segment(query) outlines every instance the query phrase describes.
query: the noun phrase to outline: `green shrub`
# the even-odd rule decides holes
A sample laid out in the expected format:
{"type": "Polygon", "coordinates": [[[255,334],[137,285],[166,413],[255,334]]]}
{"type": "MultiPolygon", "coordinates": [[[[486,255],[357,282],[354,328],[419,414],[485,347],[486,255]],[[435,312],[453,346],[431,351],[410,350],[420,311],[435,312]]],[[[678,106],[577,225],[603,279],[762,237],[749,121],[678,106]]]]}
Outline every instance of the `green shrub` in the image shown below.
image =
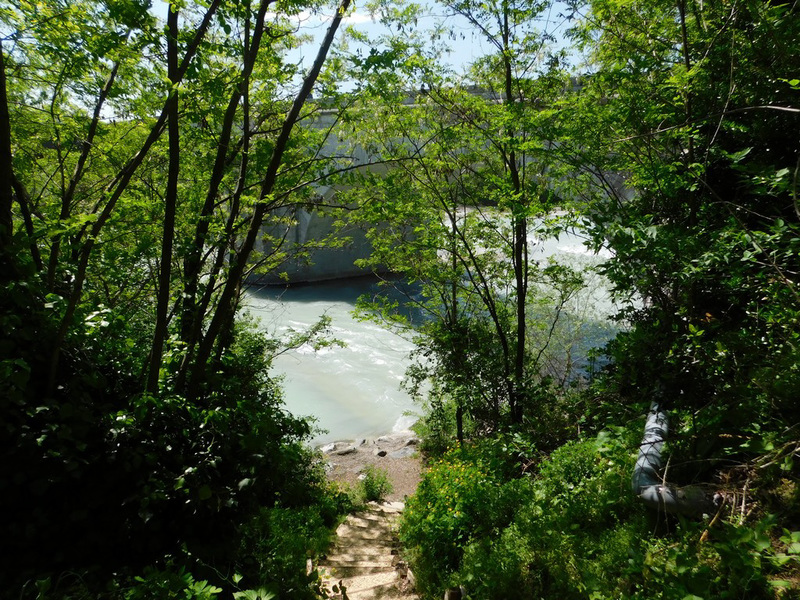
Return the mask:
{"type": "Polygon", "coordinates": [[[682,600],[695,597],[724,599],[745,598],[754,600],[775,598],[775,594],[768,583],[769,564],[768,557],[772,554],[768,523],[764,522],[750,527],[742,527],[724,522],[715,527],[708,540],[702,543],[700,539],[707,526],[703,523],[682,522],[670,536],[643,536],[638,543],[639,549],[629,562],[630,597],[637,599],[682,600]]]}
{"type": "Polygon", "coordinates": [[[197,581],[194,576],[183,568],[174,568],[158,569],[150,567],[145,569],[143,575],[134,578],[134,583],[122,593],[123,600],[149,600],[155,598],[166,600],[211,600],[215,598],[223,591],[219,588],[211,585],[206,581],[197,581]]]}
{"type": "MultiPolygon", "coordinates": [[[[555,598],[567,600],[632,598],[638,600],[684,600],[688,598],[732,598],[764,599],[777,597],[774,588],[789,586],[800,554],[800,534],[785,530],[781,537],[774,519],[744,526],[722,521],[709,530],[708,523],[691,521],[652,512],[638,502],[630,490],[630,479],[641,433],[640,422],[608,431],[592,439],[569,442],[550,454],[531,477],[516,477],[508,459],[520,446],[513,440],[501,439],[450,452],[434,463],[407,506],[400,531],[424,598],[441,598],[443,588],[463,584],[472,598],[491,600],[555,598]],[[708,540],[701,541],[702,534],[708,529],[708,540]]],[[[787,590],[778,597],[789,598],[792,592],[787,590]]]]}
{"type": "Polygon", "coordinates": [[[362,502],[383,502],[387,496],[393,492],[393,486],[390,480],[386,469],[379,468],[369,464],[363,471],[363,477],[359,482],[357,496],[362,502]]]}
{"type": "Polygon", "coordinates": [[[408,501],[400,527],[400,538],[408,552],[420,586],[428,593],[438,596],[459,567],[464,550],[475,536],[484,535],[496,528],[508,524],[527,484],[525,480],[502,482],[502,469],[492,468],[496,458],[495,449],[487,445],[485,450],[477,449],[452,450],[431,464],[416,492],[408,501]]]}
{"type": "Polygon", "coordinates": [[[516,503],[506,524],[496,522],[496,510],[486,509],[486,519],[495,520],[495,528],[481,531],[464,550],[460,566],[450,579],[465,584],[472,596],[488,600],[500,600],[512,594],[517,598],[584,598],[597,590],[614,590],[627,563],[630,543],[634,537],[626,527],[619,525],[634,504],[629,491],[629,451],[622,445],[606,436],[602,438],[565,444],[540,464],[538,472],[534,477],[502,483],[499,487],[504,497],[516,503]]]}
{"type": "MultiPolygon", "coordinates": [[[[184,576],[192,576],[191,586],[206,580],[209,588],[236,589],[226,577],[247,560],[242,534],[264,507],[304,511],[320,502],[318,521],[332,526],[343,500],[323,492],[324,475],[304,442],[310,431],[309,423],[288,414],[283,407],[280,387],[268,374],[271,342],[262,334],[245,325],[239,327],[214,366],[208,369],[195,401],[170,389],[171,367],[180,363],[180,346],[168,341],[160,395],[141,394],[140,367],[150,335],[142,325],[116,310],[81,305],[59,360],[55,390],[46,390],[60,301],[46,294],[33,282],[0,286],[0,411],[4,419],[3,467],[0,478],[0,537],[7,541],[7,558],[0,576],[0,587],[13,596],[30,590],[33,581],[52,581],[48,598],[82,597],[67,590],[74,585],[92,595],[120,596],[106,590],[155,585],[180,586],[184,576]],[[130,583],[137,575],[147,581],[130,583]]],[[[288,527],[276,528],[270,536],[277,547],[279,535],[296,536],[288,527]]]]}
{"type": "Polygon", "coordinates": [[[317,505],[299,508],[265,508],[246,525],[240,555],[241,559],[236,566],[237,573],[243,575],[240,585],[250,588],[263,588],[276,593],[285,594],[293,599],[314,599],[320,582],[316,571],[306,574],[307,560],[325,552],[328,548],[332,539],[332,529],[325,521],[317,505]]]}
{"type": "Polygon", "coordinates": [[[472,598],[491,599],[507,599],[512,598],[522,600],[539,598],[531,593],[540,587],[535,580],[539,574],[530,568],[533,558],[529,541],[523,536],[513,524],[506,528],[499,530],[497,534],[476,539],[465,548],[461,568],[451,577],[450,585],[464,585],[472,598]]]}

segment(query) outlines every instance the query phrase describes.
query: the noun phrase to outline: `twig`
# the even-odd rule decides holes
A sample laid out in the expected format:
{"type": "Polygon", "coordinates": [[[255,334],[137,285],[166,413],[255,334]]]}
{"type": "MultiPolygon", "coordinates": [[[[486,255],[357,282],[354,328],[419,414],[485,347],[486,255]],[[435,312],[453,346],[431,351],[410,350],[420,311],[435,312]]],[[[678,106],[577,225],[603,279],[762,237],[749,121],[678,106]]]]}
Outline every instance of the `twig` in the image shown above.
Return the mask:
{"type": "Polygon", "coordinates": [[[709,536],[709,531],[716,523],[719,519],[722,512],[724,506],[724,502],[721,502],[716,514],[702,534],[699,540],[700,544],[706,542],[709,536]]]}

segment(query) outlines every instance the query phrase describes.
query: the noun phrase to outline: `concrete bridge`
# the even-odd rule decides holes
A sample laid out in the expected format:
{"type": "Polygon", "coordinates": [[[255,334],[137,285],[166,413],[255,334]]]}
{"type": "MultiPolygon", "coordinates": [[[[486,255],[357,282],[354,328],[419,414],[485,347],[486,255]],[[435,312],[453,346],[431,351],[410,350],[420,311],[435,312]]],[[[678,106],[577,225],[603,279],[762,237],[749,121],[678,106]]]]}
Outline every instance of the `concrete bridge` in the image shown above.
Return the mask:
{"type": "MultiPolygon", "coordinates": [[[[372,252],[372,247],[363,229],[351,225],[338,229],[335,224],[335,217],[320,210],[310,210],[303,206],[297,205],[276,210],[271,214],[280,221],[281,225],[267,225],[262,230],[269,237],[283,240],[280,251],[288,255],[286,259],[275,271],[255,278],[261,284],[306,283],[360,276],[370,274],[373,270],[356,266],[356,261],[368,258],[372,252]],[[313,244],[330,238],[333,242],[322,247],[313,244]]],[[[322,206],[336,205],[336,194],[341,188],[323,184],[314,186],[315,201],[322,206]]],[[[326,130],[336,123],[337,110],[321,110],[314,116],[313,127],[326,130]]],[[[356,167],[369,165],[370,158],[365,150],[358,148],[347,159],[348,164],[356,167]]],[[[321,155],[334,156],[342,145],[340,139],[330,135],[321,151],[321,155]]],[[[272,248],[260,241],[255,250],[268,254],[272,248]]],[[[369,167],[384,170],[386,167],[369,167]]]]}
{"type": "MultiPolygon", "coordinates": [[[[357,260],[368,258],[373,250],[364,231],[353,225],[337,230],[334,224],[335,218],[321,211],[309,210],[300,205],[282,209],[278,215],[284,224],[264,227],[264,231],[270,236],[284,240],[281,250],[289,257],[275,271],[257,278],[259,283],[269,284],[306,283],[371,274],[372,270],[356,266],[357,260]],[[308,242],[318,242],[330,237],[337,242],[321,247],[307,247],[308,242]]],[[[375,160],[362,148],[356,148],[348,159],[350,165],[368,168],[377,172],[386,171],[387,166],[368,166],[375,160]]],[[[328,206],[335,205],[338,188],[327,185],[317,185],[314,191],[320,204],[328,206]]],[[[326,130],[335,124],[338,114],[336,110],[321,110],[314,116],[313,127],[326,130]]],[[[618,174],[605,174],[606,186],[610,185],[620,197],[628,197],[633,192],[625,187],[624,177],[618,174]]],[[[332,135],[327,140],[321,152],[322,155],[334,156],[343,144],[340,139],[332,135]]],[[[502,98],[483,89],[473,88],[470,92],[487,100],[500,102],[502,98]]],[[[414,106],[416,94],[408,96],[404,104],[414,106]]],[[[256,249],[261,252],[269,253],[270,249],[261,244],[256,249]]],[[[580,84],[574,79],[571,91],[578,89],[580,84]]]]}

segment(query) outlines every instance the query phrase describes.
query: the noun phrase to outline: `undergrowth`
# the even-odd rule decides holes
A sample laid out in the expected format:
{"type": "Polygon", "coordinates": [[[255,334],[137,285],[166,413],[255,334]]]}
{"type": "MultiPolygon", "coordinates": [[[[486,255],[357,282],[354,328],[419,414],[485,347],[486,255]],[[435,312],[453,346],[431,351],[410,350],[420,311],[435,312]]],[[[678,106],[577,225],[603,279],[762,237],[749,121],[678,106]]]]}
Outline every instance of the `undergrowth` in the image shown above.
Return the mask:
{"type": "Polygon", "coordinates": [[[393,486],[390,480],[386,469],[379,468],[369,464],[364,470],[354,495],[354,504],[362,504],[368,502],[383,502],[389,494],[393,493],[393,486]]]}
{"type": "MultiPolygon", "coordinates": [[[[508,439],[487,440],[450,451],[432,462],[415,495],[409,499],[399,532],[424,598],[440,598],[447,587],[464,586],[470,598],[484,600],[557,598],[565,600],[627,598],[649,600],[799,598],[797,579],[800,562],[800,533],[785,526],[785,520],[762,510],[753,512],[747,520],[730,515],[730,506],[713,527],[706,520],[694,521],[651,512],[636,501],[629,484],[641,434],[640,422],[627,427],[605,430],[597,436],[567,443],[523,473],[519,454],[508,453],[508,439]]],[[[537,456],[532,443],[527,455],[537,456]]]]}

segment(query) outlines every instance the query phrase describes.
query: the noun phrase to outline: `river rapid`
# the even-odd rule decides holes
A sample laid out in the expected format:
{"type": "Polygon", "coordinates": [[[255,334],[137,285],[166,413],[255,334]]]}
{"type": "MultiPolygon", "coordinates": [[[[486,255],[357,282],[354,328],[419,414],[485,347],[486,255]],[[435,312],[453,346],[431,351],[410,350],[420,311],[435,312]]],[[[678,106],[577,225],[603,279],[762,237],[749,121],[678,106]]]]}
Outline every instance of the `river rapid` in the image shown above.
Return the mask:
{"type": "Polygon", "coordinates": [[[290,331],[307,329],[325,315],[331,318],[331,337],[343,343],[342,347],[335,345],[317,350],[307,345],[278,356],[273,363],[273,375],[282,376],[286,406],[294,415],[315,417],[317,426],[328,431],[315,434],[313,444],[322,444],[330,441],[376,437],[395,431],[406,430],[417,418],[406,414],[416,409],[411,397],[400,388],[413,345],[410,341],[372,322],[358,320],[352,315],[358,297],[376,291],[377,282],[372,276],[350,279],[288,287],[254,287],[247,291],[246,305],[250,313],[260,319],[261,327],[275,337],[285,337],[290,331]]]}
{"type": "MultiPolygon", "coordinates": [[[[377,291],[377,281],[370,277],[357,278],[286,287],[276,286],[251,286],[245,296],[245,309],[260,321],[260,326],[270,335],[283,338],[292,331],[307,329],[325,315],[331,317],[331,336],[344,343],[342,347],[332,346],[316,351],[307,345],[280,355],[274,360],[272,374],[283,378],[286,408],[295,415],[313,417],[323,432],[316,433],[311,443],[316,445],[338,440],[369,438],[407,429],[416,419],[418,408],[400,385],[410,361],[411,341],[373,322],[357,320],[352,313],[359,296],[377,291]]],[[[588,254],[579,235],[563,234],[557,239],[535,240],[536,258],[554,257],[559,261],[579,266],[591,266],[603,258],[588,254]]],[[[594,312],[590,319],[605,322],[614,309],[604,285],[595,285],[587,291],[583,304],[594,312]]]]}

